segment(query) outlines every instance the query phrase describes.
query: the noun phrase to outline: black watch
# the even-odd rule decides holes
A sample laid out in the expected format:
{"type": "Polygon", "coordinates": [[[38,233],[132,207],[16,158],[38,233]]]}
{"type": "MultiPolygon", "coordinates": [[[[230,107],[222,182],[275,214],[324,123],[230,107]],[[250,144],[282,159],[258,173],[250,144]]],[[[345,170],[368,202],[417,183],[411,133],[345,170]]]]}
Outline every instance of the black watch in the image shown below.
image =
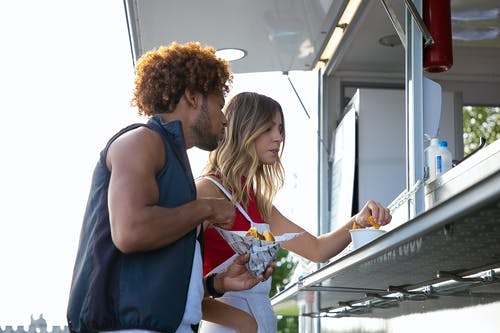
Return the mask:
{"type": "Polygon", "coordinates": [[[216,298],[220,297],[224,295],[224,293],[218,293],[215,288],[214,285],[214,279],[216,274],[214,273],[215,274],[211,274],[206,277],[206,288],[208,292],[208,293],[211,297],[216,298]]]}

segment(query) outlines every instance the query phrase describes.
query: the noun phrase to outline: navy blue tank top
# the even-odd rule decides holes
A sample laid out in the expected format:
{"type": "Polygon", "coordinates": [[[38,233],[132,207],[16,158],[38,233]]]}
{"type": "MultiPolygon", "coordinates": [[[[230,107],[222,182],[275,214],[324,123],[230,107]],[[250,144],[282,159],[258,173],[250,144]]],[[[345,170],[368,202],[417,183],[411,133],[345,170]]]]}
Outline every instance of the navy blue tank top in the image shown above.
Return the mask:
{"type": "Polygon", "coordinates": [[[133,124],[123,129],[111,138],[103,151],[95,168],[81,233],[70,293],[67,315],[69,328],[73,332],[83,333],[109,330],[132,329],[143,329],[164,332],[174,332],[181,322],[185,307],[195,249],[196,233],[195,229],[171,245],[152,251],[142,253],[124,254],[115,247],[111,239],[107,196],[110,177],[110,173],[106,166],[106,157],[109,145],[122,134],[140,126],[146,126],[160,134],[165,145],[166,157],[165,165],[156,177],[159,193],[159,206],[176,207],[196,199],[196,190],[188,158],[180,121],[164,122],[160,116],[154,116],[145,124],[133,124]]]}

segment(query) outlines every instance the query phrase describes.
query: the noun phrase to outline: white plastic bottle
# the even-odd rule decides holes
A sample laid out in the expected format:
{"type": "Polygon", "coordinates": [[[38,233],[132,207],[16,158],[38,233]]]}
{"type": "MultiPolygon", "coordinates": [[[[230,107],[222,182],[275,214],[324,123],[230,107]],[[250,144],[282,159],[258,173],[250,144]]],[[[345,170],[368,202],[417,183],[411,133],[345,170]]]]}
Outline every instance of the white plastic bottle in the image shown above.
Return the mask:
{"type": "Polygon", "coordinates": [[[438,152],[435,157],[435,166],[436,176],[441,176],[439,175],[443,174],[452,168],[452,155],[450,151],[448,150],[447,145],[447,141],[440,141],[439,143],[439,147],[438,152]]]}
{"type": "Polygon", "coordinates": [[[439,139],[437,138],[432,138],[430,143],[428,147],[424,150],[424,160],[425,166],[428,171],[428,182],[436,177],[436,168],[435,157],[438,153],[439,149],[439,139]]]}

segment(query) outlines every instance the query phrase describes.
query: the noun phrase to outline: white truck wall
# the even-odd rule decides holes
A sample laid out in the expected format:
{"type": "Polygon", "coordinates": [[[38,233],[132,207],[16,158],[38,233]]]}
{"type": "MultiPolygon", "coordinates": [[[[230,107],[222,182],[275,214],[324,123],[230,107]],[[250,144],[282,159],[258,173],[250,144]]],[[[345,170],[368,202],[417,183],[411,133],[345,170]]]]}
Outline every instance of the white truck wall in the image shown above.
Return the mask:
{"type": "Polygon", "coordinates": [[[403,90],[370,89],[359,89],[356,94],[359,94],[358,149],[358,211],[370,199],[375,200],[386,206],[400,193],[405,189],[405,94],[403,90]]]}
{"type": "MultiPolygon", "coordinates": [[[[368,199],[372,199],[378,201],[384,205],[389,205],[406,187],[405,168],[405,94],[404,90],[392,89],[363,89],[357,91],[359,101],[358,112],[359,116],[358,125],[358,209],[361,209],[368,199]]],[[[461,159],[463,155],[463,141],[462,137],[463,131],[461,94],[454,92],[442,92],[441,112],[439,126],[439,139],[447,141],[454,159],[461,159]]]]}

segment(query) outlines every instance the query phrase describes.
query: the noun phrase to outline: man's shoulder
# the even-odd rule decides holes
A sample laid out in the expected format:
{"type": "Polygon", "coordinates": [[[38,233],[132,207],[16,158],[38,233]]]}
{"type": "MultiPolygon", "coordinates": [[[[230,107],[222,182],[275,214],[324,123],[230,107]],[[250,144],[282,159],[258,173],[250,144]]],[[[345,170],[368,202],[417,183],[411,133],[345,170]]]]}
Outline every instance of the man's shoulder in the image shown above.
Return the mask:
{"type": "Polygon", "coordinates": [[[165,152],[163,141],[159,133],[145,126],[140,126],[130,130],[115,138],[115,140],[109,144],[107,155],[107,160],[130,163],[133,161],[142,161],[139,163],[144,163],[148,161],[157,168],[161,168],[164,162],[165,152]]]}

